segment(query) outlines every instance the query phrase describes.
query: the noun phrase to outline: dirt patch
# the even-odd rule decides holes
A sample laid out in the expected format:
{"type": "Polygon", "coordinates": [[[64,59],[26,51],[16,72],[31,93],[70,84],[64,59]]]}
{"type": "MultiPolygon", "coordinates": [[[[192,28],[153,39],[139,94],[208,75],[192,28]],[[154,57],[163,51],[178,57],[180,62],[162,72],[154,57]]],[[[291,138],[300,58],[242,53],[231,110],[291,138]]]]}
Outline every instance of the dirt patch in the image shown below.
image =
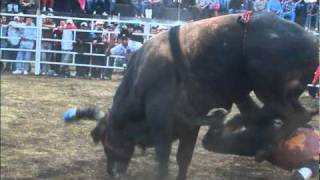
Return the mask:
{"type": "MultiPolygon", "coordinates": [[[[1,179],[109,179],[106,170],[105,156],[101,145],[94,145],[89,135],[90,130],[95,126],[95,122],[85,121],[69,125],[64,124],[62,120],[62,114],[68,108],[80,105],[96,105],[102,108],[106,108],[112,103],[112,97],[120,81],[107,81],[57,78],[26,76],[1,75],[1,179]]],[[[199,142],[206,129],[202,129],[190,168],[188,176],[192,180],[249,179],[287,179],[290,174],[266,162],[259,164],[254,162],[251,158],[217,154],[209,152],[203,149],[199,142]]],[[[133,180],[150,179],[154,176],[156,165],[154,159],[154,149],[148,149],[143,157],[138,149],[129,167],[128,176],[122,178],[133,180]]],[[[175,159],[176,143],[170,158],[170,166],[171,172],[170,179],[174,179],[177,172],[177,167],[175,159]]],[[[318,107],[318,101],[304,94],[301,99],[306,107],[313,109],[318,107]]],[[[312,123],[317,126],[319,122],[317,116],[312,123]]]]}

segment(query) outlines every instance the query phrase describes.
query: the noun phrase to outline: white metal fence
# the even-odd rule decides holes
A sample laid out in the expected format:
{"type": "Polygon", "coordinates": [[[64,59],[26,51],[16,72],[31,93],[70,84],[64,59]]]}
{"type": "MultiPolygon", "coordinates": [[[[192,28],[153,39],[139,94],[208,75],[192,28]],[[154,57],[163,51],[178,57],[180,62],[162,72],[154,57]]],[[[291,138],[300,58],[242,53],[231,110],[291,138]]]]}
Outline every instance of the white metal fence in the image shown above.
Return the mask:
{"type": "MultiPolygon", "coordinates": [[[[77,64],[75,60],[75,56],[79,53],[74,50],[70,51],[56,50],[50,50],[42,49],[42,42],[61,42],[61,39],[51,39],[42,37],[42,33],[45,28],[43,25],[43,18],[57,19],[61,20],[72,19],[75,23],[76,21],[87,22],[91,25],[90,29],[86,30],[78,29],[73,30],[73,38],[71,42],[74,43],[76,42],[76,36],[77,32],[85,32],[90,33],[94,32],[99,33],[107,33],[108,39],[109,41],[112,34],[118,34],[118,31],[98,31],[94,30],[94,24],[98,21],[102,21],[109,24],[113,23],[122,24],[128,24],[143,25],[143,33],[135,33],[133,35],[142,36],[145,41],[152,37],[154,34],[151,33],[151,27],[156,26],[163,26],[170,27],[185,23],[180,21],[163,21],[152,19],[142,19],[132,18],[122,19],[118,16],[110,17],[106,19],[80,18],[76,17],[55,16],[37,15],[15,14],[4,13],[0,13],[1,16],[5,16],[9,17],[16,16],[25,17],[23,18],[29,17],[33,18],[35,23],[35,27],[37,31],[37,35],[35,41],[35,45],[33,49],[22,49],[18,48],[2,47],[0,50],[0,55],[7,52],[13,51],[17,52],[22,51],[30,51],[35,53],[34,58],[30,60],[2,59],[0,61],[3,62],[8,62],[15,63],[20,62],[33,64],[34,71],[35,75],[39,75],[41,70],[41,64],[58,65],[74,66],[93,67],[107,69],[116,69],[123,70],[123,67],[118,67],[116,62],[112,65],[109,63],[110,57],[114,57],[116,61],[125,57],[121,56],[113,56],[115,55],[107,56],[104,54],[99,54],[93,53],[93,46],[91,42],[88,42],[90,48],[89,52],[82,53],[80,54],[93,57],[96,56],[102,56],[107,57],[103,60],[106,61],[105,66],[89,64],[77,64]],[[41,59],[41,53],[72,54],[72,62],[68,63],[48,61],[41,59]]],[[[0,28],[1,34],[0,38],[2,41],[8,39],[8,35],[3,35],[2,28],[0,28]]],[[[21,26],[22,29],[26,27],[21,26]]],[[[5,24],[0,26],[6,26],[5,24]]]]}

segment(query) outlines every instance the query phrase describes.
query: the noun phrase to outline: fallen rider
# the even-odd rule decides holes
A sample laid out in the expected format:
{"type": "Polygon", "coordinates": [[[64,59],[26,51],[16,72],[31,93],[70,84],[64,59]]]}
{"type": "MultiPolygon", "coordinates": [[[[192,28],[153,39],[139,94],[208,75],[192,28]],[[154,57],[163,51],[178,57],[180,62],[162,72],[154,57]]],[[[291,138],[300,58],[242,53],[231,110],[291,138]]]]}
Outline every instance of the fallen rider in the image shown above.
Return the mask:
{"type": "MultiPolygon", "coordinates": [[[[277,119],[268,124],[254,125],[245,127],[240,115],[236,116],[225,124],[223,119],[220,121],[215,121],[210,127],[203,140],[203,146],[207,150],[219,153],[256,157],[261,147],[265,146],[264,142],[268,142],[268,139],[272,138],[272,134],[280,130],[283,124],[281,120],[277,119]]],[[[272,146],[271,153],[266,159],[272,164],[287,170],[295,170],[291,178],[293,180],[305,180],[310,178],[318,173],[319,163],[319,140],[320,138],[319,131],[311,127],[307,126],[298,129],[285,140],[279,142],[276,146],[272,146]]]]}

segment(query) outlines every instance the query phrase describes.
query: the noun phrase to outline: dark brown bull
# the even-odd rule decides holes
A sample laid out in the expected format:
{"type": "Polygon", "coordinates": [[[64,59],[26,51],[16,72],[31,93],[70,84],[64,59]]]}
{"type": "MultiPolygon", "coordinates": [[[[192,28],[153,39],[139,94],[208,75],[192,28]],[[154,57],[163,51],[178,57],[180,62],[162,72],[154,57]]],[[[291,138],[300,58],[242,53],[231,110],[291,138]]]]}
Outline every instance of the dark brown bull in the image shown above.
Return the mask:
{"type": "Polygon", "coordinates": [[[200,125],[207,124],[197,120],[205,117],[209,110],[215,108],[221,108],[230,109],[233,103],[237,104],[244,118],[249,121],[254,120],[267,120],[278,116],[285,121],[286,131],[281,136],[310,120],[310,115],[299,103],[298,98],[312,77],[312,73],[318,62],[318,44],[314,37],[297,25],[272,14],[263,13],[253,15],[248,24],[239,23],[239,14],[230,15],[193,22],[160,34],[145,43],[140,50],[134,53],[129,63],[128,69],[114,97],[112,108],[93,132],[94,139],[102,141],[106,152],[109,174],[114,175],[125,172],[134,150],[135,145],[155,146],[156,158],[159,163],[158,179],[164,179],[168,172],[168,163],[171,150],[171,144],[174,139],[179,139],[177,158],[179,169],[177,179],[186,179],[187,170],[191,160],[200,125]],[[249,95],[252,90],[264,104],[260,110],[249,95]]]}

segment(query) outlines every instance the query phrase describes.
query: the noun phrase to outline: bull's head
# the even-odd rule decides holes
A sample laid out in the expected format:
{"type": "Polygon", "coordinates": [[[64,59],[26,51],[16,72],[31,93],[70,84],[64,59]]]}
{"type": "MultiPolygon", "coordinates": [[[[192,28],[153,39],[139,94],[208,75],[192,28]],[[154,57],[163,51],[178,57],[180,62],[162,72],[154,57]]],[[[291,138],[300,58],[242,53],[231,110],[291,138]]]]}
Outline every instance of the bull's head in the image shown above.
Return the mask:
{"type": "Polygon", "coordinates": [[[93,139],[96,143],[100,141],[102,142],[107,159],[107,171],[110,176],[115,177],[119,177],[126,172],[130,161],[133,154],[135,145],[133,139],[124,132],[123,128],[114,123],[111,116],[108,113],[104,118],[99,121],[95,129],[91,131],[91,135],[93,139]]]}

